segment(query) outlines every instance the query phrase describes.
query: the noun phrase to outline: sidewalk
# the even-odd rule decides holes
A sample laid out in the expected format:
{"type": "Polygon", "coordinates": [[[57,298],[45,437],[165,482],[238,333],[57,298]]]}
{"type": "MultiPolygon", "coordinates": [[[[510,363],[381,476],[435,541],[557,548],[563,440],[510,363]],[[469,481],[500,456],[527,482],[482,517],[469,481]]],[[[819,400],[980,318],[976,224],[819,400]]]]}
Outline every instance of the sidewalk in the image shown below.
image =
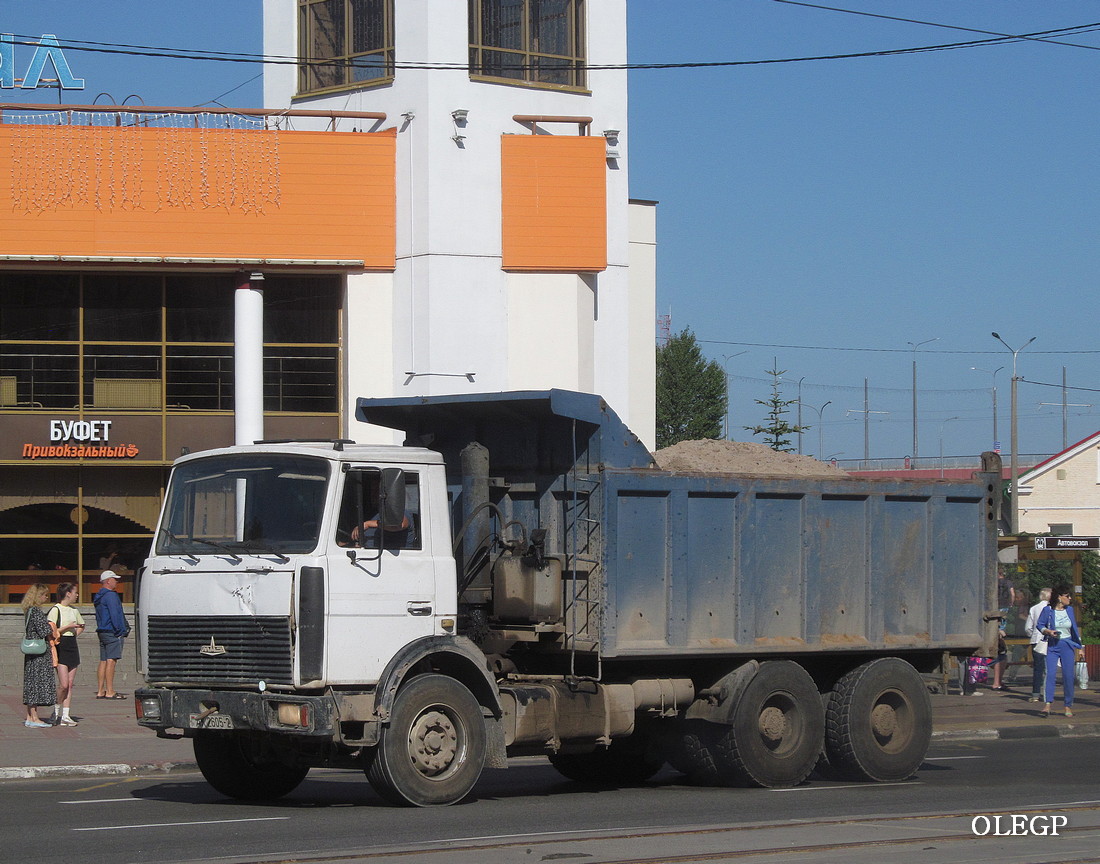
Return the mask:
{"type": "MultiPolygon", "coordinates": [[[[61,775],[116,775],[143,774],[195,768],[191,741],[158,739],[154,732],[136,725],[131,691],[124,700],[96,700],[93,686],[76,685],[72,714],[80,722],[77,727],[28,728],[23,725],[22,687],[0,686],[0,780],[61,775]]],[[[1054,703],[1055,712],[1048,719],[1037,716],[1042,704],[1028,703],[1029,687],[1019,687],[1003,693],[980,687],[981,696],[941,695],[932,695],[934,726],[933,741],[1000,738],[1005,739],[1100,736],[1100,690],[1077,691],[1073,718],[1062,717],[1060,701],[1054,703]]],[[[41,708],[40,715],[46,717],[49,711],[41,708]]]]}

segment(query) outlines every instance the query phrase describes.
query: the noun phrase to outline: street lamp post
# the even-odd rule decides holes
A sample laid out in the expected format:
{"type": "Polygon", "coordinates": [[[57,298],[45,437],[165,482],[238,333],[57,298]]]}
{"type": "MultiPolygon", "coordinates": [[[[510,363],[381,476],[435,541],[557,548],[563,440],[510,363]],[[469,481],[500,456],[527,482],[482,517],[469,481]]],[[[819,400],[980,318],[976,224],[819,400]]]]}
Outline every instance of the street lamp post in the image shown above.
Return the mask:
{"type": "Polygon", "coordinates": [[[801,388],[805,375],[798,380],[797,389],[797,401],[798,409],[797,413],[798,441],[798,454],[803,455],[802,411],[801,388]]]}
{"type": "Polygon", "coordinates": [[[824,451],[822,444],[822,439],[823,411],[829,404],[832,404],[830,399],[824,403],[819,409],[811,405],[806,406],[817,413],[818,417],[819,443],[817,457],[820,460],[824,451]]]}
{"type": "Polygon", "coordinates": [[[939,451],[940,477],[944,478],[944,466],[943,439],[944,427],[947,422],[960,419],[958,416],[954,416],[945,419],[941,422],[939,438],[939,451]]]}
{"type": "Polygon", "coordinates": [[[726,397],[727,403],[725,421],[725,440],[732,440],[730,434],[730,393],[728,364],[729,360],[747,353],[747,350],[727,355],[723,355],[723,365],[726,389],[726,397]]]}
{"type": "Polygon", "coordinates": [[[911,342],[907,342],[913,349],[912,372],[912,435],[913,437],[912,448],[913,463],[915,467],[915,461],[918,455],[918,431],[917,368],[916,353],[920,346],[936,341],[940,337],[934,337],[917,343],[911,342]]]}
{"type": "Polygon", "coordinates": [[[993,447],[996,452],[1000,452],[1000,447],[998,434],[997,413],[997,398],[996,375],[1005,367],[1001,366],[994,370],[988,370],[975,367],[970,367],[972,371],[984,372],[992,375],[992,386],[991,390],[992,394],[993,428],[993,447]]]}
{"type": "Polygon", "coordinates": [[[1020,352],[1035,340],[1035,335],[1017,349],[1013,349],[995,330],[991,335],[1004,345],[1012,354],[1013,359],[1012,370],[1010,405],[1011,464],[1010,471],[1011,478],[1010,495],[1010,532],[1013,536],[1019,533],[1019,515],[1018,500],[1019,496],[1018,481],[1018,406],[1017,394],[1018,390],[1017,357],[1020,352]]]}

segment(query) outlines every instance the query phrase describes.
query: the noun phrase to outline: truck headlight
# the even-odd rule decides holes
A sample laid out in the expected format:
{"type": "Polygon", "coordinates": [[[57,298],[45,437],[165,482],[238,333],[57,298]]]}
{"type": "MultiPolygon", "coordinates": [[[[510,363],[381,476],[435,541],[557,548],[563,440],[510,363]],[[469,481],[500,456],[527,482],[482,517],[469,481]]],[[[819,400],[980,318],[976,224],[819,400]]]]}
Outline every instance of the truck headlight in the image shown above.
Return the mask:
{"type": "Polygon", "coordinates": [[[137,719],[156,720],[161,720],[161,703],[159,697],[155,696],[147,696],[143,697],[139,697],[135,704],[136,709],[137,719]]]}
{"type": "Polygon", "coordinates": [[[279,724],[287,726],[297,726],[305,728],[309,728],[311,724],[311,713],[309,704],[297,703],[275,703],[277,717],[279,724]]]}

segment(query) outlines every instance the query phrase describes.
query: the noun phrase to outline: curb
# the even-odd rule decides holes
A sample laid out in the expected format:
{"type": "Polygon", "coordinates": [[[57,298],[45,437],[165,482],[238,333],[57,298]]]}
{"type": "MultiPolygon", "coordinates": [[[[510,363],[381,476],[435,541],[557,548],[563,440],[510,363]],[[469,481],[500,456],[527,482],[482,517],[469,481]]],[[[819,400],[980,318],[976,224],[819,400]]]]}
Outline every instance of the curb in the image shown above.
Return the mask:
{"type": "Polygon", "coordinates": [[[1089,723],[1085,724],[1072,724],[1021,726],[1004,727],[991,729],[950,730],[932,731],[932,741],[995,740],[993,739],[1011,740],[1060,737],[1079,738],[1100,736],[1100,723],[1089,723]]]}
{"type": "Polygon", "coordinates": [[[159,762],[157,763],[131,764],[121,763],[63,766],[33,766],[0,768],[0,780],[35,779],[54,777],[93,776],[124,776],[199,770],[196,762],[159,762]]]}

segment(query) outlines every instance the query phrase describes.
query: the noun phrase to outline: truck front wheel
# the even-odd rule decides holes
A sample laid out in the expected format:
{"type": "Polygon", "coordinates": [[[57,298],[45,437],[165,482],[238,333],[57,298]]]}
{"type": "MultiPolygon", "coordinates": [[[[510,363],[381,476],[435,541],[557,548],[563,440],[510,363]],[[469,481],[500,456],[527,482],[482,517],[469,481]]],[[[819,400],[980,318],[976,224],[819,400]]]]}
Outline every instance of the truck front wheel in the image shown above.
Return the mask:
{"type": "Polygon", "coordinates": [[[827,703],[826,752],[830,765],[842,776],[851,779],[881,781],[899,781],[911,777],[923,762],[931,737],[931,701],[920,675],[909,663],[897,658],[880,658],[857,667],[841,678],[834,688],[827,703]]]}
{"type": "Polygon", "coordinates": [[[195,736],[193,746],[197,764],[206,781],[220,793],[232,798],[255,801],[268,801],[278,799],[292,791],[302,782],[310,768],[288,764],[278,758],[276,753],[253,736],[237,733],[206,733],[195,736]]]}
{"type": "Polygon", "coordinates": [[[801,666],[792,661],[769,661],[763,662],[734,707],[731,725],[714,741],[713,752],[719,776],[728,785],[755,785],[767,787],[786,787],[798,785],[813,771],[824,744],[824,713],[821,696],[812,678],[801,666]]]}
{"type": "Polygon", "coordinates": [[[467,688],[452,678],[437,673],[413,677],[398,691],[390,718],[366,768],[367,778],[376,792],[392,804],[426,807],[456,803],[468,795],[481,775],[486,753],[486,735],[481,707],[467,688]]]}

